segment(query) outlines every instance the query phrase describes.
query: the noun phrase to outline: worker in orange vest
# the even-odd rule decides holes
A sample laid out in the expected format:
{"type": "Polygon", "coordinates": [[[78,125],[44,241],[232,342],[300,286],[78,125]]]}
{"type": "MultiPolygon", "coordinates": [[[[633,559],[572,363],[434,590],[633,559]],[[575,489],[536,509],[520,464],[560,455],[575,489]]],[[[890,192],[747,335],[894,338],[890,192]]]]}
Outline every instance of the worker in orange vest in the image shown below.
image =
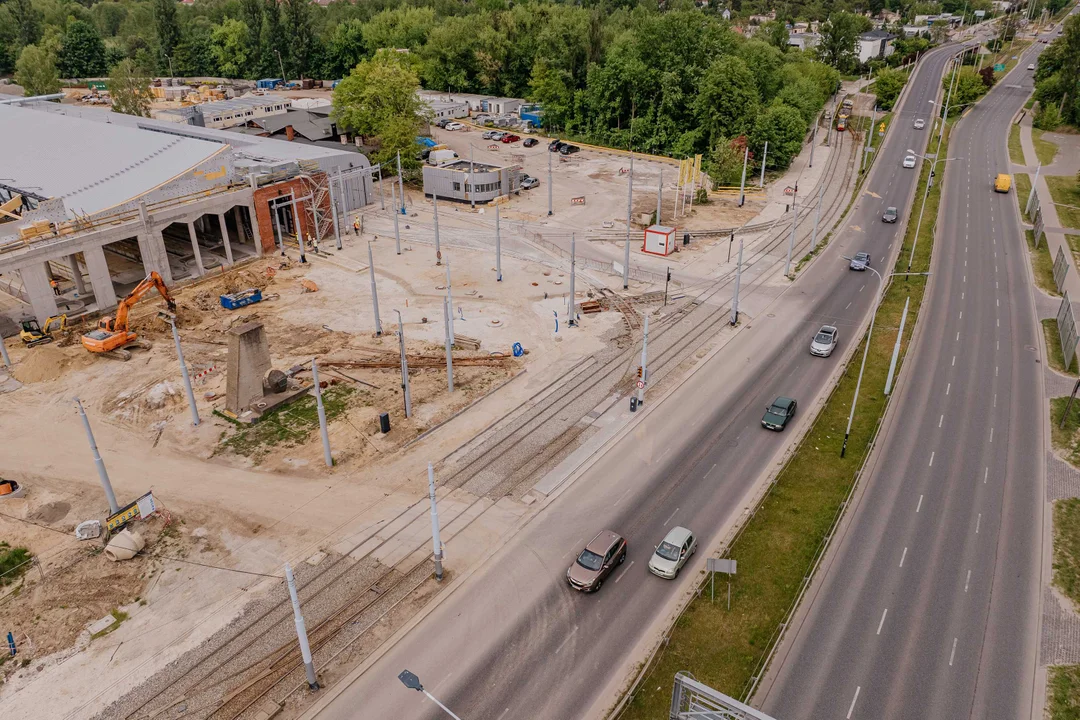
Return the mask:
{"type": "Polygon", "coordinates": [[[61,294],[59,287],[59,283],[54,279],[50,279],[50,285],[53,291],[55,296],[60,296],[61,294]]]}
{"type": "Polygon", "coordinates": [[[354,235],[358,236],[360,232],[360,225],[359,218],[355,217],[353,223],[354,235]]]}

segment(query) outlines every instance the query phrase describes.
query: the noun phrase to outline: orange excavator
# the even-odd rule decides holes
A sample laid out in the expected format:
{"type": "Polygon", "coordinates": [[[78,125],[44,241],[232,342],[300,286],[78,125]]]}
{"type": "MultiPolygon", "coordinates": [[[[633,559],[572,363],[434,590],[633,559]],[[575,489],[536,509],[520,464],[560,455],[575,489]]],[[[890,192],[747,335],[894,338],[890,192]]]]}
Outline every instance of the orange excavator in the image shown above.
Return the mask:
{"type": "Polygon", "coordinates": [[[101,354],[107,358],[127,361],[132,357],[129,347],[148,349],[152,346],[148,341],[138,339],[137,335],[128,329],[128,315],[131,307],[152,289],[156,289],[166,302],[170,312],[175,313],[176,305],[160,275],[154,270],[134,288],[118,305],[115,317],[105,316],[99,319],[97,328],[81,337],[81,342],[89,352],[101,354]]]}

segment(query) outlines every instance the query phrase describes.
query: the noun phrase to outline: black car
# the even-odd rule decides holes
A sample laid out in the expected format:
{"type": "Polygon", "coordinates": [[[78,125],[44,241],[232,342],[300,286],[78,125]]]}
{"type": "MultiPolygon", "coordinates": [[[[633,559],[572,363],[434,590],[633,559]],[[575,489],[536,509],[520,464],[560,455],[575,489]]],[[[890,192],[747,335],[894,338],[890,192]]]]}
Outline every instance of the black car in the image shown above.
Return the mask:
{"type": "Polygon", "coordinates": [[[766,408],[766,412],[761,422],[762,426],[769,430],[778,431],[782,431],[786,426],[787,421],[795,415],[797,407],[797,402],[793,399],[780,396],[770,406],[766,408]]]}
{"type": "Polygon", "coordinates": [[[898,215],[897,208],[889,206],[887,209],[882,218],[882,221],[886,223],[896,223],[898,215]]]}
{"type": "Polygon", "coordinates": [[[530,148],[535,146],[540,142],[535,138],[530,138],[523,140],[523,147],[530,148]]]}
{"type": "Polygon", "coordinates": [[[442,118],[435,121],[435,125],[440,128],[445,128],[450,121],[450,119],[446,118],[442,118]]]}
{"type": "Polygon", "coordinates": [[[563,155],[568,155],[579,152],[580,148],[577,146],[572,145],[563,143],[559,149],[559,153],[563,155]]]}
{"type": "Polygon", "coordinates": [[[549,144],[548,148],[549,152],[556,152],[560,151],[561,147],[565,145],[562,141],[558,139],[554,139],[549,144]]]}

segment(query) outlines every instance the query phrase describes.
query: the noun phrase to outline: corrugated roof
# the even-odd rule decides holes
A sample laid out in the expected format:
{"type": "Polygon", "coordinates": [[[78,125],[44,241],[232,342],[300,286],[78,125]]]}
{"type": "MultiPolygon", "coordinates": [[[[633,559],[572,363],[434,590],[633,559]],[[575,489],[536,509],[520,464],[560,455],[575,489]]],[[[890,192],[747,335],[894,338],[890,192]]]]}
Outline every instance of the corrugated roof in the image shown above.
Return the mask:
{"type": "Polygon", "coordinates": [[[129,126],[102,122],[91,125],[82,120],[58,113],[38,112],[23,108],[0,105],[0,125],[9,141],[6,145],[0,174],[12,180],[5,184],[30,190],[51,198],[63,198],[69,213],[90,214],[124,203],[177,176],[222,150],[222,144],[176,135],[144,132],[129,126]]]}
{"type": "Polygon", "coordinates": [[[281,96],[273,95],[264,95],[262,96],[247,96],[225,100],[204,103],[196,106],[201,113],[212,115],[230,111],[255,108],[260,108],[275,105],[282,104],[288,107],[290,103],[289,99],[281,96]]]}

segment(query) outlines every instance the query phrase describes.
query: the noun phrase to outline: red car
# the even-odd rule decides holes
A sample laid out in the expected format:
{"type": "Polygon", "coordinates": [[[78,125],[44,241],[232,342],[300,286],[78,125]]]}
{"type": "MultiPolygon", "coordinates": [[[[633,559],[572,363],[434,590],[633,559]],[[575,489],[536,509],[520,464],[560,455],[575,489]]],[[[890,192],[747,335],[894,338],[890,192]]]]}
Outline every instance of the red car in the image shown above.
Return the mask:
{"type": "Polygon", "coordinates": [[[521,140],[520,136],[512,134],[508,134],[503,137],[501,141],[503,143],[511,143],[516,142],[521,140]]]}

